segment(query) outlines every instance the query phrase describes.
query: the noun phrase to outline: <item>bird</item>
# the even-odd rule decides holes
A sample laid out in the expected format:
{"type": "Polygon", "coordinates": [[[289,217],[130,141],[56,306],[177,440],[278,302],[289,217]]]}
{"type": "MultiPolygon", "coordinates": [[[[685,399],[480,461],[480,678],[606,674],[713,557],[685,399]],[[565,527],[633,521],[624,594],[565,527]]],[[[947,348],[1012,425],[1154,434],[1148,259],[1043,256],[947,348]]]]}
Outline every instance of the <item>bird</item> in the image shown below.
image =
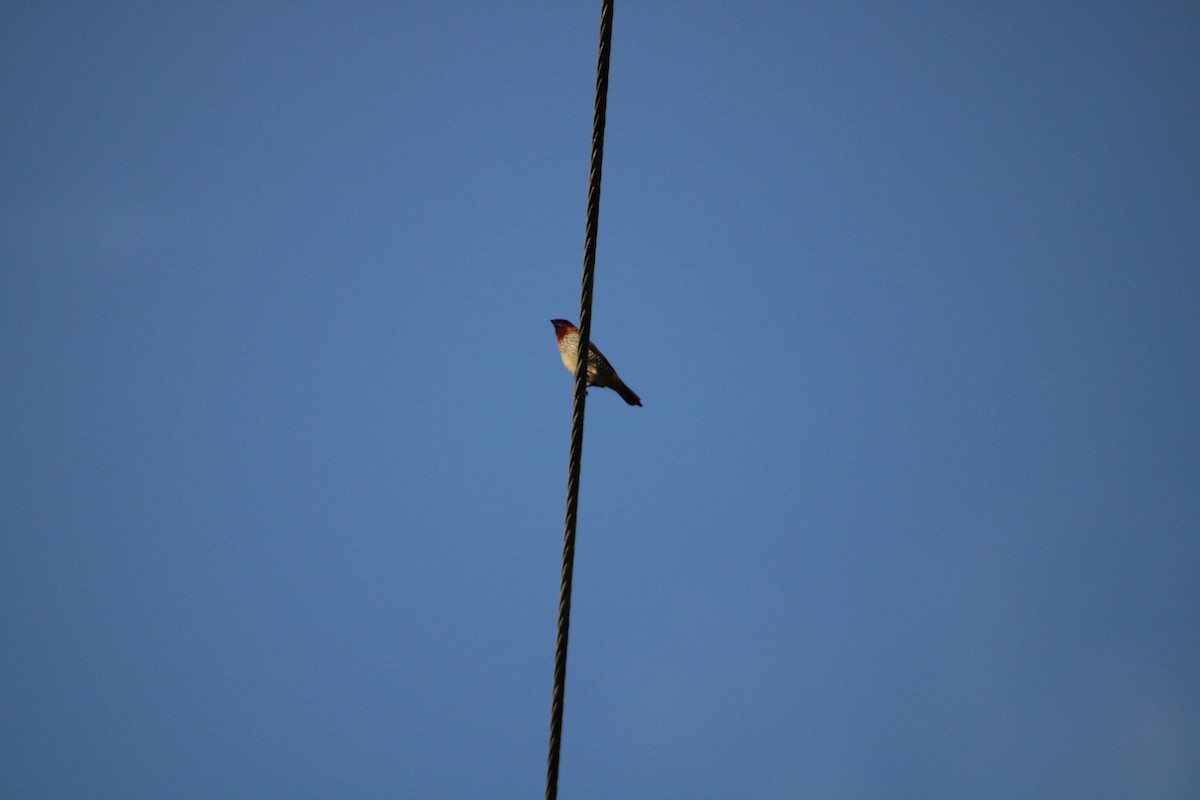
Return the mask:
{"type": "MultiPolygon", "coordinates": [[[[609,362],[595,345],[589,340],[587,374],[588,385],[611,388],[615,391],[631,406],[642,406],[641,398],[623,382],[609,362]]],[[[559,352],[565,367],[574,375],[576,371],[579,345],[579,331],[573,323],[565,319],[552,319],[555,330],[559,352]]]]}

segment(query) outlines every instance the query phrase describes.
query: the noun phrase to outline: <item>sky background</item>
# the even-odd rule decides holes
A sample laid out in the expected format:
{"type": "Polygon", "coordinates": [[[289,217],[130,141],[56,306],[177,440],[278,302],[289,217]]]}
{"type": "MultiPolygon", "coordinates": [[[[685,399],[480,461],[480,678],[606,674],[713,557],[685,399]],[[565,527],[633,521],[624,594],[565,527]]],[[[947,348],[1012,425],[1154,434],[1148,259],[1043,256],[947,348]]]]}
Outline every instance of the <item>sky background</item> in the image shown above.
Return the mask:
{"type": "MultiPolygon", "coordinates": [[[[567,798],[1196,798],[1200,793],[1200,14],[1196,3],[617,3],[592,336],[646,405],[631,409],[609,390],[592,390],[588,407],[560,792],[567,798]]],[[[572,394],[548,320],[578,315],[599,3],[12,3],[0,12],[0,795],[17,798],[538,798],[544,785],[572,394]]]]}

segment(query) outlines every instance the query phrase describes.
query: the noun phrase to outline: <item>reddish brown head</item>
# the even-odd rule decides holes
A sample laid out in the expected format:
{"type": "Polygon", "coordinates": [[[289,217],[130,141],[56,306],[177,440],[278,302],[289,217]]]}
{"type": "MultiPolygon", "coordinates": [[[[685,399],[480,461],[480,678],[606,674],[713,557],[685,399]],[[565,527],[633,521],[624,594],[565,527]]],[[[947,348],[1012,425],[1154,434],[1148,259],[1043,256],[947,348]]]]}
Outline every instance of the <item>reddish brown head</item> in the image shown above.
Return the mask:
{"type": "Polygon", "coordinates": [[[576,325],[565,319],[552,319],[551,321],[555,329],[557,339],[560,341],[566,336],[577,331],[576,325]]]}

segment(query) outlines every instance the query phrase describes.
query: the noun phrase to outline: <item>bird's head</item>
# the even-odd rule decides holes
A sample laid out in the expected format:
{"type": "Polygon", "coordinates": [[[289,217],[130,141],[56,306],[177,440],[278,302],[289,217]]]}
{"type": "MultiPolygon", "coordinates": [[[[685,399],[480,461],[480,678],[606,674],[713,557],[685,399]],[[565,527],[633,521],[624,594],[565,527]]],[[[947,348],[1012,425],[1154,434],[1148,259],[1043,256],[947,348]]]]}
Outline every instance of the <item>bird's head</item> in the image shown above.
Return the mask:
{"type": "Polygon", "coordinates": [[[576,325],[565,319],[552,319],[551,321],[554,326],[557,338],[561,340],[565,336],[577,331],[576,325]]]}

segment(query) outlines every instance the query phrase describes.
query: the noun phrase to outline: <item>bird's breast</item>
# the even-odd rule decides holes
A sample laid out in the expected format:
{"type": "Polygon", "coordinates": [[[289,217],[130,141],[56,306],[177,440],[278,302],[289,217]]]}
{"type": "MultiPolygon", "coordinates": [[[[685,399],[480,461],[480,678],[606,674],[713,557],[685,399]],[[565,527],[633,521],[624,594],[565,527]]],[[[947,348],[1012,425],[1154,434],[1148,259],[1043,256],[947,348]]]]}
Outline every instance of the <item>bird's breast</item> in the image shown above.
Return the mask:
{"type": "Polygon", "coordinates": [[[579,341],[578,334],[563,336],[558,342],[561,359],[568,370],[574,375],[577,365],[577,357],[579,341]]]}

